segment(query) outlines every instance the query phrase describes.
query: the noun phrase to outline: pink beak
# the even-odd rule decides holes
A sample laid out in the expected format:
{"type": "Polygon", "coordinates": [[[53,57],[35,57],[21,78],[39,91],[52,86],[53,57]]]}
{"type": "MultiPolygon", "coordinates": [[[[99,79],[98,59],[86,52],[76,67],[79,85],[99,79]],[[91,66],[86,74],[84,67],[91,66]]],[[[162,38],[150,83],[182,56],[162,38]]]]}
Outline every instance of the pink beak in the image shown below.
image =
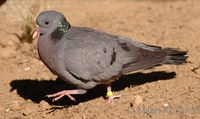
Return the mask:
{"type": "Polygon", "coordinates": [[[34,39],[39,36],[40,29],[38,25],[36,25],[36,29],[34,33],[33,34],[32,38],[34,39]]]}

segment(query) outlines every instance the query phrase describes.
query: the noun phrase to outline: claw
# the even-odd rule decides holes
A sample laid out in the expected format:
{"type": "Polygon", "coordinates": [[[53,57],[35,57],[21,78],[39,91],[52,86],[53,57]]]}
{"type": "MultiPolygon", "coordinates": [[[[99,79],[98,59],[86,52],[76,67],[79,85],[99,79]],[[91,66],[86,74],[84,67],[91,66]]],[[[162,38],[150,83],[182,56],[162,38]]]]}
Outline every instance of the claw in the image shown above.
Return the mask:
{"type": "Polygon", "coordinates": [[[70,95],[73,94],[83,94],[87,92],[84,90],[80,90],[82,89],[78,90],[65,90],[52,94],[46,95],[47,98],[49,98],[53,97],[53,102],[54,102],[64,97],[64,96],[68,96],[72,101],[76,101],[76,99],[70,95]]]}
{"type": "Polygon", "coordinates": [[[107,102],[110,103],[112,103],[114,99],[120,98],[122,96],[120,95],[111,95],[113,96],[109,96],[107,99],[107,102]]]}

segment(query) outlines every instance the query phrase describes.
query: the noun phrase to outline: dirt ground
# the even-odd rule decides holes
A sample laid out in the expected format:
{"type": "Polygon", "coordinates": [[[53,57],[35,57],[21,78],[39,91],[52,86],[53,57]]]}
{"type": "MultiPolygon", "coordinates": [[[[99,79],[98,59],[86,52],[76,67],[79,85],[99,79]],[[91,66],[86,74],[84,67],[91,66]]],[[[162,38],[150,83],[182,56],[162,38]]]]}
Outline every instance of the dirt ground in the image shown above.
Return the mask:
{"type": "Polygon", "coordinates": [[[50,1],[52,0],[40,1],[41,5],[40,12],[46,10],[56,10],[64,13],[70,23],[75,26],[83,26],[90,27],[108,32],[112,34],[123,35],[144,43],[166,47],[178,48],[188,51],[189,63],[178,66],[168,66],[170,65],[161,66],[151,69],[135,72],[127,76],[121,77],[119,81],[114,82],[112,85],[115,94],[122,94],[121,98],[115,100],[110,104],[106,103],[105,99],[106,90],[105,86],[100,86],[88,91],[88,94],[75,96],[77,102],[72,102],[66,97],[56,102],[52,102],[52,100],[45,97],[46,94],[53,93],[65,89],[75,88],[67,84],[51,73],[39,59],[36,48],[37,40],[31,44],[27,43],[21,43],[14,33],[21,35],[24,22],[21,16],[26,16],[30,7],[36,0],[29,1],[25,0],[18,1],[16,0],[8,0],[0,6],[0,119],[39,119],[43,118],[48,119],[101,119],[105,118],[112,119],[170,119],[189,119],[193,118],[200,119],[200,63],[199,59],[200,55],[200,0],[92,0],[62,0],[50,1]]]}

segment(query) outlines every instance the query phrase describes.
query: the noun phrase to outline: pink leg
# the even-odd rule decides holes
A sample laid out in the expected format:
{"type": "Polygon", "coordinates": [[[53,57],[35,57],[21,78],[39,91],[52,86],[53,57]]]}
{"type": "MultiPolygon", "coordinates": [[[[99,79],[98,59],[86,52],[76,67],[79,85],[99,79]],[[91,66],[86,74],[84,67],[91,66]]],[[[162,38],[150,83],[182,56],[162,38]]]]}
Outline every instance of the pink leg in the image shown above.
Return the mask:
{"type": "Polygon", "coordinates": [[[113,95],[111,89],[111,85],[108,85],[107,88],[107,102],[109,103],[113,102],[114,99],[119,98],[122,96],[120,95],[113,95]]]}
{"type": "Polygon", "coordinates": [[[71,94],[82,94],[86,93],[86,90],[78,89],[76,90],[65,90],[52,94],[47,95],[48,98],[54,97],[53,102],[58,100],[65,96],[67,96],[73,101],[75,101],[75,98],[72,97],[71,94]]]}

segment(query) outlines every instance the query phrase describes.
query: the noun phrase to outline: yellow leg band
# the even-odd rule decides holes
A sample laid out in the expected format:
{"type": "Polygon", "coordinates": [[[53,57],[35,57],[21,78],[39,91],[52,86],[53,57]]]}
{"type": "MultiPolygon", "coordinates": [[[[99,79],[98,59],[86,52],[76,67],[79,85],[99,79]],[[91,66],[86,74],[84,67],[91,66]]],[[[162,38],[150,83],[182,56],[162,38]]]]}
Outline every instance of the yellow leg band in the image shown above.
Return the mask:
{"type": "Polygon", "coordinates": [[[110,91],[108,91],[106,96],[109,97],[113,95],[114,94],[110,91]]]}

